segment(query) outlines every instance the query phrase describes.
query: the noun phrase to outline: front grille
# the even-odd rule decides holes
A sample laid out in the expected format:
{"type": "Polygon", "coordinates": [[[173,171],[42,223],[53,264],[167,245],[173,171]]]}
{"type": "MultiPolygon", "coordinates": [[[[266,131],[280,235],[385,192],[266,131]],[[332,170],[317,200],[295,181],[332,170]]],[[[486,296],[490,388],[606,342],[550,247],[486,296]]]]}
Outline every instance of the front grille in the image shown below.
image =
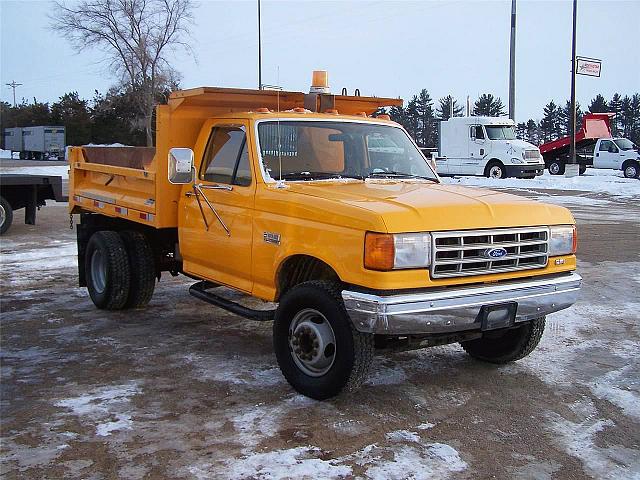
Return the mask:
{"type": "Polygon", "coordinates": [[[433,257],[431,271],[431,278],[443,278],[489,274],[546,267],[548,260],[548,249],[549,229],[545,227],[529,227],[523,228],[442,232],[432,232],[432,251],[433,257]],[[503,257],[496,258],[489,256],[488,252],[493,249],[503,248],[507,253],[503,257]]]}

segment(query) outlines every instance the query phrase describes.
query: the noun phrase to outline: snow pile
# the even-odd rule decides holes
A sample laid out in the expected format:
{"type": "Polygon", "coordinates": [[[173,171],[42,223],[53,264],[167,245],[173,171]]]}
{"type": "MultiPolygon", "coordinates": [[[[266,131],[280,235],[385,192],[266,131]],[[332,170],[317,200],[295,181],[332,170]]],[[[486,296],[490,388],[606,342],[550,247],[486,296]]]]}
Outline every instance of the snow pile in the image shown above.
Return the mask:
{"type": "Polygon", "coordinates": [[[601,193],[624,197],[640,197],[640,180],[624,178],[622,172],[613,170],[589,169],[583,176],[569,177],[550,175],[547,171],[541,176],[531,179],[518,179],[514,178],[500,179],[494,179],[482,177],[443,177],[442,181],[447,184],[464,185],[498,189],[541,190],[559,190],[601,193]]]}
{"type": "MultiPolygon", "coordinates": [[[[9,150],[0,149],[0,158],[5,159],[11,159],[12,157],[12,152],[9,150]]],[[[14,155],[14,157],[17,157],[18,155],[17,151],[14,155]]]]}
{"type": "Polygon", "coordinates": [[[22,166],[18,167],[10,166],[2,166],[0,169],[0,173],[7,174],[27,174],[36,175],[59,176],[66,180],[69,176],[69,165],[59,165],[57,166],[22,166]]]}

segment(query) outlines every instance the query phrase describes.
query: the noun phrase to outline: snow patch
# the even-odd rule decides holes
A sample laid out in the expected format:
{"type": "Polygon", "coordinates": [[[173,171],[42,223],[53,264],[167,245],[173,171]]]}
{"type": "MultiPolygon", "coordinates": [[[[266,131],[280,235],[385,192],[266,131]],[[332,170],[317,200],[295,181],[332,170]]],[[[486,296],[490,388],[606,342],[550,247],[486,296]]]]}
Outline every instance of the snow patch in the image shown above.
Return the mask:
{"type": "Polygon", "coordinates": [[[514,178],[500,179],[495,179],[483,177],[442,177],[443,183],[450,184],[492,188],[497,189],[513,189],[526,190],[530,189],[543,190],[558,190],[602,193],[622,197],[636,197],[640,195],[640,180],[624,178],[622,172],[614,170],[588,169],[585,175],[569,177],[550,175],[547,170],[542,176],[531,179],[518,179],[514,178]]]}
{"type": "Polygon", "coordinates": [[[69,409],[76,416],[87,419],[91,422],[96,424],[96,436],[108,436],[115,431],[128,430],[132,428],[131,414],[127,411],[130,409],[131,397],[140,393],[141,391],[136,382],[129,382],[128,384],[99,388],[90,393],[54,402],[55,406],[69,409]]]}
{"type": "Polygon", "coordinates": [[[69,165],[60,165],[56,166],[51,166],[3,166],[0,169],[0,173],[7,174],[29,174],[33,175],[56,176],[62,177],[64,179],[68,179],[69,175],[69,165]]]}

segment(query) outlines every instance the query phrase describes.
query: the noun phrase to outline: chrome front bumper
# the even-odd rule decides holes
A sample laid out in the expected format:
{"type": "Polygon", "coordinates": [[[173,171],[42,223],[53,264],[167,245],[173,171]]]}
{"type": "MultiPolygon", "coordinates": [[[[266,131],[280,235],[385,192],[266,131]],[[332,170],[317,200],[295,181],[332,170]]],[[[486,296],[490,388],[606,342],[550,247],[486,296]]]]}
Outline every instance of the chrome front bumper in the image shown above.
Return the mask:
{"type": "Polygon", "coordinates": [[[432,288],[409,294],[378,295],[345,290],[342,294],[345,306],[356,329],[362,332],[396,335],[443,333],[480,329],[480,314],[483,306],[513,303],[517,304],[515,322],[523,322],[567,308],[577,300],[582,281],[581,275],[572,272],[558,275],[463,287],[432,288]]]}

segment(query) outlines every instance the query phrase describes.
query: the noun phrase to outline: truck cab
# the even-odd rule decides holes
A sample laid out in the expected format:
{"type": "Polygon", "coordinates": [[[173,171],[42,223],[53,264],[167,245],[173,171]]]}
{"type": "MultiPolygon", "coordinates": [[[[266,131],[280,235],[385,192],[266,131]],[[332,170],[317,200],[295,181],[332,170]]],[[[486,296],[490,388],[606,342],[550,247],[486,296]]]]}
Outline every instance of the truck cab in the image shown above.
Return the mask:
{"type": "Polygon", "coordinates": [[[636,145],[628,139],[622,138],[603,138],[597,140],[593,154],[593,168],[621,170],[626,178],[639,178],[640,174],[640,154],[636,145]]]}
{"type": "Polygon", "coordinates": [[[273,347],[282,373],[296,391],[322,400],[356,388],[365,380],[375,351],[419,348],[458,342],[473,358],[492,363],[514,362],[532,352],[544,331],[545,315],[568,307],[576,300],[582,278],[575,272],[577,239],[574,219],[567,209],[506,194],[444,184],[404,128],[385,116],[372,117],[379,107],[401,105],[400,99],[336,95],[312,89],[311,93],[202,88],[172,93],[169,104],[157,107],[157,148],[71,148],[70,210],[81,217],[77,226],[79,281],[99,309],[112,310],[143,308],[151,300],[157,278],[166,271],[196,279],[189,291],[194,297],[250,319],[273,322],[273,347]],[[265,302],[266,308],[251,308],[225,296],[223,286],[265,302]]]}
{"type": "Polygon", "coordinates": [[[485,117],[454,117],[440,123],[439,145],[437,161],[438,173],[442,175],[476,175],[497,178],[515,177],[522,178],[532,178],[543,173],[544,165],[539,149],[534,145],[516,138],[514,121],[507,118],[485,117]]]}

